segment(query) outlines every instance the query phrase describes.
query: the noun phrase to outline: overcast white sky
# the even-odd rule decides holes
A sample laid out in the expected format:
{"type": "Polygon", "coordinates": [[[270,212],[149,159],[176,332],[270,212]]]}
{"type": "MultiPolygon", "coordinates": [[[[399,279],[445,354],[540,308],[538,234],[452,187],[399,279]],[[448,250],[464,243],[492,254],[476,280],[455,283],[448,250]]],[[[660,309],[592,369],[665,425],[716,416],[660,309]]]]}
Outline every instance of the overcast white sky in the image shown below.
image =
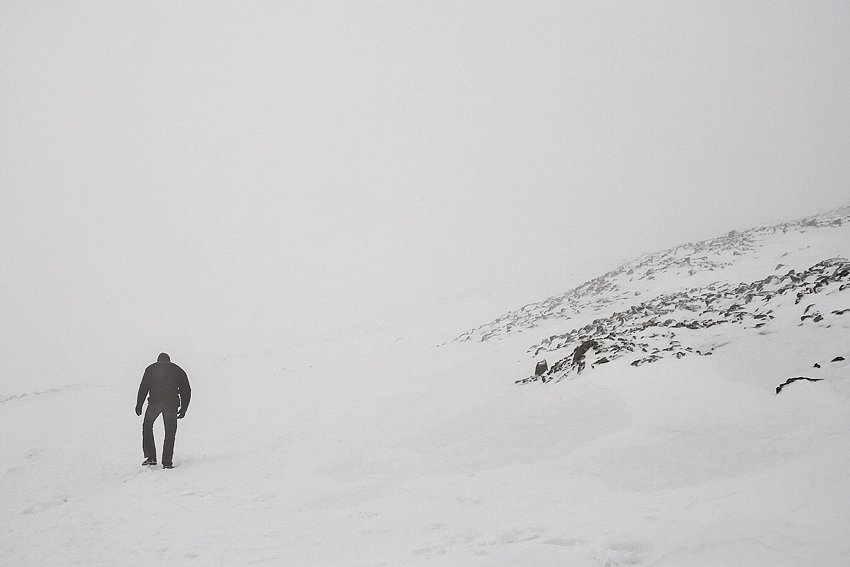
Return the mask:
{"type": "Polygon", "coordinates": [[[11,394],[22,381],[79,381],[88,372],[93,380],[153,361],[160,349],[196,361],[286,342],[298,334],[379,313],[414,313],[441,298],[477,289],[535,282],[553,293],[568,289],[568,273],[760,223],[790,219],[850,203],[850,5],[846,2],[735,2],[79,2],[0,1],[0,394],[11,394]]]}

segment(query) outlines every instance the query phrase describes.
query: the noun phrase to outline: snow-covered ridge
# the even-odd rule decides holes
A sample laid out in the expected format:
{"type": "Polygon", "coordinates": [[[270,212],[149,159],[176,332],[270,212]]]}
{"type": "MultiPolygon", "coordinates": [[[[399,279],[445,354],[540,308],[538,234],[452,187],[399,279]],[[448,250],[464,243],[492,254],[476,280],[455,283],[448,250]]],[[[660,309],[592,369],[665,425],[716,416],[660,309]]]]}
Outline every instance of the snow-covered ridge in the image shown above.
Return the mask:
{"type": "Polygon", "coordinates": [[[497,320],[461,335],[456,341],[485,341],[519,332],[546,332],[527,349],[529,369],[540,363],[533,375],[520,377],[518,383],[558,381],[591,368],[621,359],[632,366],[691,355],[711,356],[716,348],[730,342],[731,331],[765,335],[782,331],[790,325],[819,326],[820,337],[850,330],[850,212],[847,206],[827,213],[775,225],[730,232],[720,237],[644,255],[563,294],[503,315],[497,320]]]}
{"type": "Polygon", "coordinates": [[[663,251],[643,255],[603,275],[588,281],[564,293],[507,313],[495,320],[458,336],[455,341],[485,341],[518,330],[528,330],[555,319],[568,319],[593,313],[602,314],[627,306],[655,285],[642,285],[654,280],[668,277],[670,286],[688,287],[687,278],[711,272],[714,280],[724,279],[720,272],[754,256],[771,238],[790,233],[801,233],[811,229],[840,228],[850,222],[850,205],[828,212],[794,221],[740,231],[732,231],[723,236],[694,243],[683,244],[663,251]]]}

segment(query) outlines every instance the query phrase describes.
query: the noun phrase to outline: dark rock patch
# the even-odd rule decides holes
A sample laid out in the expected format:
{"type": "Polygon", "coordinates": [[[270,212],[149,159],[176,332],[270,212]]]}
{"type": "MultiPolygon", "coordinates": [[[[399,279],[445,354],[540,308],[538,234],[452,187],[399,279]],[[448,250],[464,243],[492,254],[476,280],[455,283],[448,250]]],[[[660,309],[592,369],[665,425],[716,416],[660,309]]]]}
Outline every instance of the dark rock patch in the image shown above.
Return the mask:
{"type": "Polygon", "coordinates": [[[813,382],[824,380],[820,378],[813,378],[805,377],[799,376],[801,377],[796,377],[788,379],[783,383],[776,387],[776,392],[777,394],[782,390],[784,386],[799,380],[805,380],[813,382]]]}
{"type": "MultiPolygon", "coordinates": [[[[663,294],[564,333],[548,336],[528,350],[536,357],[541,353],[572,349],[571,353],[551,365],[543,380],[561,380],[571,373],[579,373],[585,369],[585,354],[590,348],[610,362],[634,352],[640,356],[629,364],[637,367],[667,357],[681,358],[689,354],[712,355],[712,351],[697,344],[683,344],[675,335],[681,330],[687,330],[693,342],[693,332],[719,325],[739,324],[749,328],[761,329],[775,318],[774,310],[784,304],[772,300],[785,296],[793,296],[797,305],[805,298],[835,288],[835,284],[850,284],[850,261],[839,257],[820,262],[801,272],[791,270],[783,276],[774,276],[748,283],[732,283],[716,282],[704,287],[663,294]]],[[[806,307],[800,323],[824,321],[813,302],[806,307]]],[[[524,383],[530,379],[517,381],[524,383]]]]}
{"type": "Polygon", "coordinates": [[[535,376],[541,376],[547,372],[549,368],[547,361],[544,359],[536,363],[535,372],[535,376]]]}

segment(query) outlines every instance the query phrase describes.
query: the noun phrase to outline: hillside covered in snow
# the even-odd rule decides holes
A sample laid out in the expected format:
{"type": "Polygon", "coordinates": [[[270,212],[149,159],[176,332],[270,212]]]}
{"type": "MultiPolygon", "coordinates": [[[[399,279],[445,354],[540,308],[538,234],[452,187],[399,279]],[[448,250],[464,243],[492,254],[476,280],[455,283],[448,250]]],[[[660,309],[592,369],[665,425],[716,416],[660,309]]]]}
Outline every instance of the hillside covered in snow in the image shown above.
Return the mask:
{"type": "Polygon", "coordinates": [[[141,467],[141,420],[132,413],[142,368],[128,368],[125,376],[68,376],[60,387],[42,391],[0,392],[0,489],[5,498],[0,517],[0,565],[66,565],[537,566],[698,565],[749,566],[850,565],[850,346],[850,207],[802,220],[733,232],[718,238],[645,255],[565,293],[519,309],[450,340],[459,330],[447,329],[451,306],[418,321],[289,341],[267,352],[236,353],[187,370],[193,389],[192,405],[178,428],[174,470],[141,467]]]}
{"type": "MultiPolygon", "coordinates": [[[[633,367],[670,357],[681,358],[690,354],[709,356],[738,332],[765,336],[780,332],[792,322],[812,328],[815,343],[844,338],[850,325],[850,266],[846,224],[850,222],[850,208],[845,207],[825,214],[773,226],[755,228],[643,256],[563,294],[507,314],[456,339],[485,341],[514,332],[559,326],[570,330],[547,336],[529,348],[530,354],[556,359],[531,376],[517,380],[522,383],[556,380],[626,357],[633,367]]],[[[838,345],[835,356],[813,361],[811,375],[822,376],[827,371],[820,362],[841,362],[843,350],[838,345]]]]}

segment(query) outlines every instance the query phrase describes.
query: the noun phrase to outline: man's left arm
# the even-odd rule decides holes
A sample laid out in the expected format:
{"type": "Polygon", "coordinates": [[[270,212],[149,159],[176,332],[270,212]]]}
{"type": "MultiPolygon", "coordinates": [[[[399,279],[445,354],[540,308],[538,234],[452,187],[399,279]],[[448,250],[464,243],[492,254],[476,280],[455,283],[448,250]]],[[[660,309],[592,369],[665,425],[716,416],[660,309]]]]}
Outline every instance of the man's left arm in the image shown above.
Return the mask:
{"type": "Polygon", "coordinates": [[[180,406],[177,418],[181,419],[185,416],[191,397],[191,389],[186,372],[181,372],[179,391],[180,401],[180,406]]]}

